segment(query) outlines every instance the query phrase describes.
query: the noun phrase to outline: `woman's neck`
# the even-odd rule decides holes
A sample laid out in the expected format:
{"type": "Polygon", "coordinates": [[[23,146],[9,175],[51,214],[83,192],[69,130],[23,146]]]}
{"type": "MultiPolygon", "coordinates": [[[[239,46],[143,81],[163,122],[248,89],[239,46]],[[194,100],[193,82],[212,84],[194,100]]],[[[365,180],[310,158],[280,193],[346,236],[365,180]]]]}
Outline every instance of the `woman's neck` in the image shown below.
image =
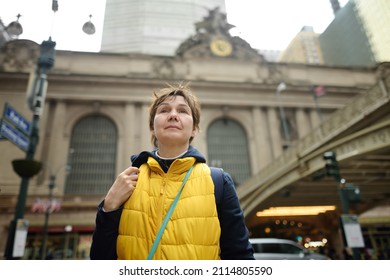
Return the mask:
{"type": "Polygon", "coordinates": [[[170,149],[164,150],[166,149],[161,149],[161,147],[160,147],[156,150],[156,154],[159,158],[167,160],[172,159],[178,158],[185,154],[188,150],[188,146],[184,149],[170,149]]]}

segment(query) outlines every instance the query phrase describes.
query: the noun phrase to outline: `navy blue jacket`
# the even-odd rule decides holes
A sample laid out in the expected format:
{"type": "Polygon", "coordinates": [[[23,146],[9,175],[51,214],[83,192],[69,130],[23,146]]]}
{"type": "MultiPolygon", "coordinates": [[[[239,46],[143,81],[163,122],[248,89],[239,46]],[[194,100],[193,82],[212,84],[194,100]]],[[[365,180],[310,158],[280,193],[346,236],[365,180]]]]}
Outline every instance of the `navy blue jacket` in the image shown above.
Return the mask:
{"type": "MultiPolygon", "coordinates": [[[[248,239],[249,237],[248,230],[245,224],[244,218],[235,189],[234,183],[229,173],[223,172],[223,194],[221,204],[218,208],[218,216],[221,228],[220,247],[220,258],[223,260],[253,260],[253,249],[248,239]]],[[[116,248],[116,242],[118,234],[119,223],[122,211],[122,208],[109,212],[104,212],[102,209],[103,202],[101,202],[98,207],[96,218],[96,227],[93,236],[90,254],[91,260],[110,260],[117,259],[116,248]]],[[[138,155],[131,157],[133,166],[139,167],[146,162],[149,156],[159,160],[153,152],[144,151],[138,155]]],[[[195,157],[197,162],[205,163],[206,161],[203,155],[190,145],[188,152],[181,157],[195,157]]]]}

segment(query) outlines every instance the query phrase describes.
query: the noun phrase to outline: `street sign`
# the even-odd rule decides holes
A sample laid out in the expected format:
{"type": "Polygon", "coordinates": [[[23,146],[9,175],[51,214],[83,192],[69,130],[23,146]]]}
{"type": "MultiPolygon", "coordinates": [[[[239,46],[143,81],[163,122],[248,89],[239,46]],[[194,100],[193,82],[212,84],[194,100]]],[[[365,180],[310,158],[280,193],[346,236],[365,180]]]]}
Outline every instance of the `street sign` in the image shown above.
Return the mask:
{"type": "Polygon", "coordinates": [[[30,135],[31,129],[31,123],[7,103],[6,102],[4,110],[3,117],[7,120],[23,133],[28,136],[30,135]]]}
{"type": "Polygon", "coordinates": [[[347,246],[351,248],[361,248],[365,247],[364,240],[360,224],[359,224],[357,215],[344,214],[340,216],[343,228],[344,236],[347,246]]]}
{"type": "Polygon", "coordinates": [[[18,219],[17,221],[14,242],[12,257],[23,257],[24,255],[26,245],[28,230],[29,225],[29,221],[24,219],[18,219]]]}
{"type": "Polygon", "coordinates": [[[10,124],[5,118],[1,122],[0,131],[0,135],[6,138],[12,142],[24,151],[28,151],[29,141],[30,143],[29,137],[22,133],[17,129],[10,124]]]}
{"type": "Polygon", "coordinates": [[[31,132],[31,123],[13,108],[7,103],[6,103],[4,107],[3,116],[2,120],[0,120],[0,139],[6,138],[12,142],[24,151],[28,150],[30,139],[29,137],[31,132]]]}

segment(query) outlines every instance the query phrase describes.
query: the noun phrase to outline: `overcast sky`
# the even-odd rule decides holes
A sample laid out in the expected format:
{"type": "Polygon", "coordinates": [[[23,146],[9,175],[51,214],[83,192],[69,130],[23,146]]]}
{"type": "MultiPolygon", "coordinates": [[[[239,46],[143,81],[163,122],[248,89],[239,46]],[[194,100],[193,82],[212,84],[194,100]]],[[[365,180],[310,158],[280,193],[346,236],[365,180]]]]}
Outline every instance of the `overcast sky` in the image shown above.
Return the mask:
{"type": "MultiPolygon", "coordinates": [[[[0,0],[0,16],[6,26],[15,19],[18,12],[23,16],[19,19],[25,29],[20,39],[29,39],[40,43],[51,35],[57,43],[56,49],[98,52],[100,48],[104,15],[105,0],[59,0],[59,10],[54,17],[51,8],[51,0],[0,0]],[[88,19],[92,13],[92,21],[96,27],[96,33],[92,35],[86,35],[81,31],[81,27],[88,19]]],[[[321,33],[327,27],[334,17],[331,5],[329,0],[225,0],[227,12],[228,22],[237,27],[231,30],[232,35],[240,36],[257,49],[264,49],[283,50],[304,25],[313,26],[315,32],[321,33]]],[[[340,0],[341,7],[349,0],[340,0]]]]}

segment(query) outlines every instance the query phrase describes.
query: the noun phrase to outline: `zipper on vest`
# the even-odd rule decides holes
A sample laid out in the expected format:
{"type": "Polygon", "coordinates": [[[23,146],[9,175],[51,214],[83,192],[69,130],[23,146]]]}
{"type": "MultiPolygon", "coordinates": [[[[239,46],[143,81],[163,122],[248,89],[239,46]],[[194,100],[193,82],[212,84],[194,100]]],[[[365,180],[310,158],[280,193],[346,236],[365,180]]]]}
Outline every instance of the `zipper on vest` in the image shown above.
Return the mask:
{"type": "Polygon", "coordinates": [[[162,182],[162,187],[160,189],[160,195],[163,195],[164,193],[165,188],[166,184],[166,182],[164,178],[162,182]]]}

